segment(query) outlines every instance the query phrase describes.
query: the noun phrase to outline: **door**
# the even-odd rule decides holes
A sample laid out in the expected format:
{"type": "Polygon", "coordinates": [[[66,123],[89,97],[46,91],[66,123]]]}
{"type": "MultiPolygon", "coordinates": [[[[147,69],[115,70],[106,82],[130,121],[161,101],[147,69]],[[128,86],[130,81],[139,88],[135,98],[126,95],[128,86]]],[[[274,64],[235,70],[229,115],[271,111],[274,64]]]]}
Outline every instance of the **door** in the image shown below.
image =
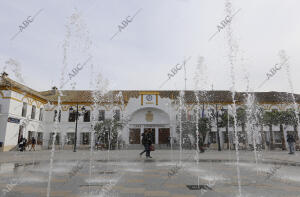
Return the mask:
{"type": "Polygon", "coordinates": [[[144,131],[145,133],[147,131],[151,133],[152,139],[152,143],[155,144],[155,128],[145,128],[144,131]]]}
{"type": "Polygon", "coordinates": [[[140,144],[140,129],[138,128],[136,129],[130,129],[129,136],[129,143],[132,144],[140,144]]]}
{"type": "Polygon", "coordinates": [[[159,128],[159,144],[169,144],[170,130],[170,128],[159,128]]]}

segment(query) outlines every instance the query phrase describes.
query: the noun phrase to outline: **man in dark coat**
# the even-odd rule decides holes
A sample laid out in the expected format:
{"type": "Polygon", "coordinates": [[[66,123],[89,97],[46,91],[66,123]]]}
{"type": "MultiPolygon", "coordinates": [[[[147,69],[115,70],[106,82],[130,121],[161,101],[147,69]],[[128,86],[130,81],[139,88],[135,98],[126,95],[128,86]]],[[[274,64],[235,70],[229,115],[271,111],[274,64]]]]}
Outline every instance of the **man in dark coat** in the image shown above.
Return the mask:
{"type": "Polygon", "coordinates": [[[144,146],[144,150],[140,153],[140,157],[142,157],[143,153],[147,152],[146,151],[146,137],[147,131],[145,131],[142,135],[142,145],[144,146]]]}
{"type": "Polygon", "coordinates": [[[150,148],[153,142],[152,141],[152,134],[149,132],[147,132],[145,136],[146,140],[145,139],[146,144],[145,142],[146,156],[146,158],[152,158],[150,155],[150,150],[151,152],[150,148]]]}
{"type": "Polygon", "coordinates": [[[295,140],[293,136],[294,135],[288,134],[287,137],[287,141],[289,146],[289,150],[290,150],[289,154],[294,154],[295,152],[295,148],[294,143],[295,145],[295,140]]]}

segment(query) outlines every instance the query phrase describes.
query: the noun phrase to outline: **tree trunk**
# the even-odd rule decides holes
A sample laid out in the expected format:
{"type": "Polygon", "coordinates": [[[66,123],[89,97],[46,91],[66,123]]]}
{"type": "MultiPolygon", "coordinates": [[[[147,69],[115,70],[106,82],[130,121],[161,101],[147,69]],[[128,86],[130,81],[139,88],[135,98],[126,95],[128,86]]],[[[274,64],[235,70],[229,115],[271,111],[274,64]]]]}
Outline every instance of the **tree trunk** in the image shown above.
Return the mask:
{"type": "Polygon", "coordinates": [[[245,138],[244,137],[245,143],[244,141],[245,149],[248,150],[248,139],[247,132],[245,130],[245,124],[242,124],[242,133],[244,134],[245,138]]]}
{"type": "Polygon", "coordinates": [[[227,141],[227,149],[229,150],[230,145],[229,142],[230,141],[229,136],[229,132],[228,125],[226,125],[226,129],[227,141]]]}
{"type": "Polygon", "coordinates": [[[284,133],[283,125],[281,123],[280,126],[281,136],[282,146],[282,150],[286,150],[285,138],[284,133]]]}
{"type": "Polygon", "coordinates": [[[269,127],[270,131],[269,129],[270,133],[270,141],[269,144],[270,142],[269,146],[270,150],[273,150],[274,149],[274,145],[273,136],[272,126],[270,123],[269,127]]]}
{"type": "Polygon", "coordinates": [[[261,143],[264,145],[264,149],[268,148],[267,147],[266,138],[266,134],[264,130],[263,129],[263,125],[261,125],[261,141],[262,139],[261,143]]]}

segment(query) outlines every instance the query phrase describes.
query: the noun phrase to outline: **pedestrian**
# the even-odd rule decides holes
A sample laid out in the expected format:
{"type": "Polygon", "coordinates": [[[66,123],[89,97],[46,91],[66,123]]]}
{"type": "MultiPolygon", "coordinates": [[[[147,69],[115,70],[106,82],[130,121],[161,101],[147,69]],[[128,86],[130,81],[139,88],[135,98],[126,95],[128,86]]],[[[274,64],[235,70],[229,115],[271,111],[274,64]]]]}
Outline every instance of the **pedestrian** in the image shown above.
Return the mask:
{"type": "Polygon", "coordinates": [[[152,158],[150,155],[151,147],[153,142],[152,141],[152,134],[149,132],[147,132],[146,136],[145,134],[146,138],[146,147],[145,145],[146,153],[146,158],[152,158]]]}
{"type": "Polygon", "coordinates": [[[36,141],[34,137],[32,137],[31,141],[31,145],[30,152],[33,148],[34,152],[35,150],[36,141]]]}
{"type": "Polygon", "coordinates": [[[24,151],[26,151],[26,147],[28,146],[28,142],[26,138],[24,138],[24,151]]]}
{"type": "Polygon", "coordinates": [[[295,137],[294,139],[293,135],[289,134],[287,136],[287,141],[289,146],[289,150],[290,150],[289,154],[294,154],[295,152],[295,137]]]}
{"type": "Polygon", "coordinates": [[[23,151],[23,137],[22,135],[19,139],[18,145],[19,151],[23,151]]]}
{"type": "Polygon", "coordinates": [[[26,147],[27,140],[23,137],[22,136],[20,142],[19,147],[21,152],[25,151],[26,147]]]}
{"type": "Polygon", "coordinates": [[[205,151],[204,147],[203,149],[204,144],[202,139],[199,133],[198,138],[198,144],[200,153],[204,153],[205,151]]]}
{"type": "Polygon", "coordinates": [[[171,141],[171,137],[169,136],[167,140],[167,147],[170,147],[171,141]]]}
{"type": "Polygon", "coordinates": [[[149,132],[145,131],[142,135],[142,145],[144,146],[144,150],[140,153],[140,157],[142,157],[142,156],[146,151],[146,134],[149,132]]]}

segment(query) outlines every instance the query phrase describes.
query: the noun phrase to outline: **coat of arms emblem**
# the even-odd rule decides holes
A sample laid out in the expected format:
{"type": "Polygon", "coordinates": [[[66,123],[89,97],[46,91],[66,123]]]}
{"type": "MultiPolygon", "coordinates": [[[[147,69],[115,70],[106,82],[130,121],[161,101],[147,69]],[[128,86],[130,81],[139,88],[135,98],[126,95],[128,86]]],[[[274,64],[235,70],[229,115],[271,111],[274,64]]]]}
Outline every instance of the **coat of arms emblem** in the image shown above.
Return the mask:
{"type": "Polygon", "coordinates": [[[148,111],[145,116],[146,121],[148,122],[152,122],[153,120],[153,113],[150,111],[148,111]]]}

